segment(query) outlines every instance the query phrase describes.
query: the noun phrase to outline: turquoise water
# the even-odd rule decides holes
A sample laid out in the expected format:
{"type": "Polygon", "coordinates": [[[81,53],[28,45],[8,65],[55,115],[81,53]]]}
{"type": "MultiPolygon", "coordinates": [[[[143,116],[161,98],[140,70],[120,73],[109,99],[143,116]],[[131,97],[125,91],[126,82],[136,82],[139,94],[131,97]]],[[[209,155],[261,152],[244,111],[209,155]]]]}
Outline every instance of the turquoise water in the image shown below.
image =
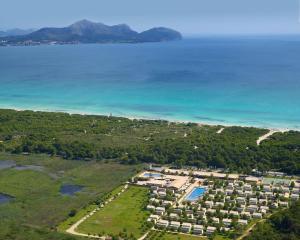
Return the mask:
{"type": "Polygon", "coordinates": [[[199,199],[206,191],[206,189],[202,187],[197,187],[195,188],[194,188],[190,194],[185,198],[185,200],[190,201],[195,201],[199,199]]]}
{"type": "Polygon", "coordinates": [[[290,37],[269,37],[265,38],[213,38],[191,39],[170,43],[79,45],[19,47],[0,47],[0,108],[8,108],[89,113],[120,116],[214,123],[225,125],[229,124],[300,129],[300,38],[290,37]]]}

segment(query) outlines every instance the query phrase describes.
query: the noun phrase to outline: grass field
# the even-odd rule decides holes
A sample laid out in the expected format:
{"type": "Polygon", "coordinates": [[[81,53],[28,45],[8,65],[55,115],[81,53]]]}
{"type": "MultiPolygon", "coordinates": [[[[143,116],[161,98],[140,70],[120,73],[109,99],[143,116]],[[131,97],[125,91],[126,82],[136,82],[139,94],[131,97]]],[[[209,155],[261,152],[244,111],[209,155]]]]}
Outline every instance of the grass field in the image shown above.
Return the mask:
{"type": "Polygon", "coordinates": [[[171,233],[159,231],[151,231],[150,233],[145,240],[203,240],[208,238],[201,236],[192,236],[176,233],[171,233]]]}
{"type": "Polygon", "coordinates": [[[103,235],[104,234],[117,235],[121,232],[127,232],[128,236],[129,235],[133,234],[136,238],[142,235],[146,229],[144,224],[149,213],[143,209],[147,203],[148,197],[148,189],[143,187],[131,186],[127,190],[114,200],[106,205],[103,209],[99,211],[80,225],[77,230],[83,233],[98,235],[97,234],[103,235]]]}
{"type": "MultiPolygon", "coordinates": [[[[27,156],[17,155],[13,155],[1,153],[0,160],[13,160],[19,165],[36,165],[44,167],[42,171],[30,170],[17,170],[13,168],[5,169],[0,170],[0,192],[13,196],[15,199],[9,203],[0,205],[0,239],[4,239],[2,233],[9,234],[10,224],[12,230],[14,225],[19,226],[23,225],[30,226],[34,228],[55,229],[59,223],[68,218],[70,211],[74,209],[77,210],[83,208],[96,199],[103,196],[117,187],[137,172],[137,167],[122,165],[115,163],[76,161],[65,160],[44,155],[31,155],[27,156]],[[84,186],[83,192],[78,193],[74,196],[65,196],[59,193],[60,186],[64,183],[70,183],[84,186]]],[[[15,235],[14,239],[19,239],[15,235]]]]}

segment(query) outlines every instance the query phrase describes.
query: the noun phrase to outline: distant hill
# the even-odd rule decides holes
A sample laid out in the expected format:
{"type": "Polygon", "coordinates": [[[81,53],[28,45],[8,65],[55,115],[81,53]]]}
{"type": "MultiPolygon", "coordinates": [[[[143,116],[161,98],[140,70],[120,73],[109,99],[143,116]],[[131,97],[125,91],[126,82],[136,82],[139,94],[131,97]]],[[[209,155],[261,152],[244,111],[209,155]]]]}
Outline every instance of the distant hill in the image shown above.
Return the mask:
{"type": "Polygon", "coordinates": [[[11,29],[4,31],[0,31],[0,37],[15,36],[17,36],[29,34],[37,30],[35,29],[25,29],[13,28],[15,29],[11,29]]]}
{"type": "Polygon", "coordinates": [[[100,23],[96,23],[86,20],[81,20],[67,27],[59,28],[43,28],[25,35],[19,36],[9,36],[0,38],[0,40],[6,44],[14,44],[21,45],[30,44],[45,44],[54,43],[58,44],[71,43],[97,43],[120,42],[154,42],[167,41],[180,40],[182,37],[180,33],[172,29],[161,27],[155,28],[139,33],[133,30],[127,24],[122,24],[110,26],[100,23]]]}

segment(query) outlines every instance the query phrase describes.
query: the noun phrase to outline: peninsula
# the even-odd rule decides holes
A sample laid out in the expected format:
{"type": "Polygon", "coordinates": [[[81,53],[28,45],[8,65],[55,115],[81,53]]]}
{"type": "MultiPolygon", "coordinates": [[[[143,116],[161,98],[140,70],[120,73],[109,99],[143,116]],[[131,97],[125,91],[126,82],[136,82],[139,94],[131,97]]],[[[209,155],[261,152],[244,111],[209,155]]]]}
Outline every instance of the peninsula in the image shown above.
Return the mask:
{"type": "Polygon", "coordinates": [[[40,29],[25,35],[12,36],[0,37],[0,46],[19,45],[23,46],[28,45],[55,44],[68,44],[91,43],[131,43],[154,42],[181,40],[182,36],[179,32],[169,28],[161,27],[156,27],[139,33],[133,30],[127,24],[121,24],[109,26],[101,23],[97,23],[86,20],[81,20],[69,26],[60,28],[49,27],[40,29]]]}

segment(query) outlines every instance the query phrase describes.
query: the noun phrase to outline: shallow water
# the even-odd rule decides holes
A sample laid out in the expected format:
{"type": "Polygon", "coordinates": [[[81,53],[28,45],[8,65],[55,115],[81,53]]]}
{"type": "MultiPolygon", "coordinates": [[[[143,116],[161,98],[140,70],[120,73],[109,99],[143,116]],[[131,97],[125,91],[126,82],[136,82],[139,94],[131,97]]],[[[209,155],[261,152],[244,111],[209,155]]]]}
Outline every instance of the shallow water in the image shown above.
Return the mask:
{"type": "Polygon", "coordinates": [[[248,38],[213,38],[191,39],[176,42],[137,44],[104,44],[22,47],[0,47],[0,107],[7,108],[34,109],[56,111],[81,112],[123,116],[130,116],[225,124],[247,125],[265,127],[286,127],[300,130],[300,37],[284,37],[248,38]]]}
{"type": "Polygon", "coordinates": [[[16,165],[15,161],[9,160],[1,160],[0,163],[0,170],[15,167],[13,166],[17,166],[16,165]]]}
{"type": "Polygon", "coordinates": [[[13,197],[6,194],[0,193],[0,205],[3,204],[7,203],[14,199],[13,197]]]}
{"type": "Polygon", "coordinates": [[[39,171],[43,171],[44,169],[44,167],[43,166],[33,165],[18,165],[14,167],[14,169],[19,170],[30,170],[39,171]]]}
{"type": "Polygon", "coordinates": [[[76,185],[72,184],[63,184],[60,189],[60,193],[64,195],[67,195],[72,196],[79,192],[83,189],[83,186],[76,185]]]}

